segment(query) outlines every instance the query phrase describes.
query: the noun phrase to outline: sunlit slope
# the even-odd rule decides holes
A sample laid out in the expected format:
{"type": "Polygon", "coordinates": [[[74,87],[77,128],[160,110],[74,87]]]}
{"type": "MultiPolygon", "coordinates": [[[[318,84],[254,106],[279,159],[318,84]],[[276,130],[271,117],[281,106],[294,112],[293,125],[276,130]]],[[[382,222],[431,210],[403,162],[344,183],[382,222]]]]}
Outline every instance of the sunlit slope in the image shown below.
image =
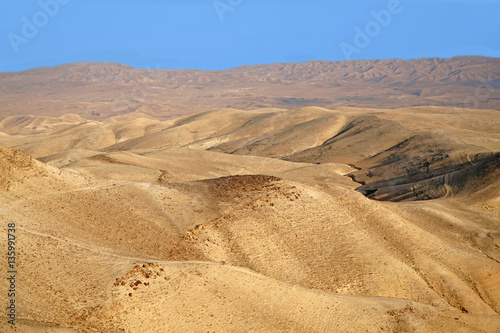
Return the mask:
{"type": "Polygon", "coordinates": [[[360,186],[359,191],[373,199],[398,201],[432,199],[450,195],[466,196],[492,182],[496,182],[500,136],[496,129],[500,123],[498,111],[431,107],[421,107],[387,110],[344,108],[329,110],[312,106],[292,110],[268,109],[245,111],[230,109],[217,109],[179,119],[162,122],[150,119],[123,120],[106,123],[79,120],[70,115],[59,118],[21,117],[17,120],[4,121],[4,133],[0,138],[0,144],[20,149],[54,166],[69,168],[102,178],[140,181],[144,182],[181,181],[248,173],[274,173],[265,168],[246,167],[245,163],[261,163],[265,160],[248,159],[247,155],[274,159],[266,163],[273,169],[280,159],[292,162],[315,164],[334,163],[349,164],[358,169],[349,174],[360,186]],[[236,157],[218,166],[226,158],[203,151],[230,154],[236,157]],[[52,126],[34,130],[33,123],[44,123],[52,126]],[[206,165],[200,158],[209,161],[206,165]],[[235,155],[244,157],[238,160],[235,155]]]}
{"type": "Polygon", "coordinates": [[[312,176],[297,176],[301,169],[307,174],[316,168],[326,173],[323,165],[282,170],[283,177],[257,175],[237,176],[178,183],[149,184],[98,179],[44,165],[19,152],[1,149],[3,183],[0,219],[18,224],[21,251],[19,270],[24,275],[19,293],[20,302],[19,317],[87,331],[99,331],[210,330],[302,331],[306,328],[321,332],[337,326],[341,331],[414,330],[441,331],[454,330],[495,332],[500,326],[499,284],[500,268],[498,261],[498,216],[494,212],[478,213],[473,204],[450,200],[409,203],[390,203],[373,201],[352,190],[344,180],[351,181],[330,169],[329,182],[320,182],[312,176]]]}

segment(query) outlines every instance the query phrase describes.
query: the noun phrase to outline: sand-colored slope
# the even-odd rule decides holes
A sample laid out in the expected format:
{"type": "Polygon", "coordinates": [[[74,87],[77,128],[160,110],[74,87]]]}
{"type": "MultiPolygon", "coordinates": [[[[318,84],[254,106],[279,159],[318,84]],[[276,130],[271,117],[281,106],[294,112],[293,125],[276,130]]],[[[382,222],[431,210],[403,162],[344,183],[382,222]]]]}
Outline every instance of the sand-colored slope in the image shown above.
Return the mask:
{"type": "MultiPolygon", "coordinates": [[[[77,124],[60,123],[62,118],[43,118],[29,117],[29,123],[6,122],[5,133],[29,133],[32,122],[57,123],[58,127],[37,132],[31,135],[5,135],[0,138],[1,144],[20,149],[56,166],[70,166],[89,175],[127,180],[150,181],[161,178],[180,181],[245,173],[246,166],[239,166],[238,171],[216,172],[217,165],[201,171],[203,162],[198,158],[187,160],[177,154],[161,158],[184,160],[185,164],[201,164],[196,170],[182,172],[180,163],[146,159],[144,154],[154,151],[190,148],[195,156],[199,150],[209,150],[237,155],[250,155],[283,159],[294,162],[315,163],[350,163],[361,170],[351,173],[351,177],[362,185],[359,191],[376,199],[395,200],[416,200],[440,197],[452,193],[457,194],[468,182],[468,175],[480,173],[481,182],[486,184],[495,165],[495,155],[500,149],[500,136],[495,130],[499,112],[488,110],[475,111],[433,107],[386,110],[343,108],[335,110],[308,107],[288,111],[280,110],[266,110],[246,112],[232,109],[218,109],[179,119],[162,122],[149,119],[126,120],[107,123],[85,121],[77,124]],[[467,167],[467,163],[478,164],[481,171],[467,167]],[[134,154],[116,158],[125,150],[134,154]],[[172,174],[193,174],[176,179],[172,174]],[[170,167],[174,168],[173,172],[167,172],[170,167]]],[[[259,173],[252,169],[249,173],[259,173]]]]}
{"type": "Polygon", "coordinates": [[[241,155],[254,155],[278,158],[290,155],[296,152],[305,150],[309,148],[315,147],[325,141],[332,133],[337,131],[342,127],[345,122],[345,117],[340,115],[333,114],[329,114],[325,116],[320,116],[314,119],[305,121],[271,131],[262,131],[262,134],[244,137],[240,139],[232,140],[226,143],[221,144],[208,148],[211,150],[241,155]]]}
{"type": "Polygon", "coordinates": [[[197,148],[206,149],[228,141],[237,141],[237,145],[241,146],[243,142],[251,142],[261,135],[296,125],[324,116],[331,114],[331,111],[320,108],[302,108],[289,111],[277,110],[270,110],[266,112],[243,111],[228,109],[218,109],[183,118],[174,122],[172,126],[161,131],[140,137],[111,146],[107,150],[156,149],[161,149],[186,146],[197,148]]]}
{"type": "Polygon", "coordinates": [[[68,149],[88,149],[92,150],[104,148],[116,142],[114,134],[111,130],[104,127],[99,123],[95,122],[84,122],[69,126],[53,131],[31,136],[27,136],[8,141],[7,144],[11,146],[38,157],[55,154],[68,149]]]}
{"type": "Polygon", "coordinates": [[[1,143],[5,146],[16,148],[28,153],[37,158],[59,154],[71,150],[100,150],[122,141],[132,140],[137,137],[142,137],[152,133],[157,132],[172,125],[169,121],[161,122],[156,120],[146,119],[127,120],[119,122],[103,123],[95,121],[81,120],[77,120],[72,123],[65,122],[59,123],[60,118],[40,117],[26,117],[30,119],[30,124],[18,123],[10,123],[1,130],[7,133],[17,133],[14,135],[9,135],[0,139],[1,143]],[[31,124],[40,122],[45,121],[49,123],[56,123],[56,126],[52,126],[39,131],[32,130],[31,124]]]}
{"type": "Polygon", "coordinates": [[[108,148],[108,150],[115,151],[119,151],[135,149],[162,149],[180,147],[187,145],[191,143],[213,137],[222,136],[233,130],[256,115],[236,110],[227,110],[223,109],[206,112],[178,120],[172,123],[172,125],[162,130],[130,140],[119,143],[108,148]]]}
{"type": "Polygon", "coordinates": [[[16,330],[10,330],[3,319],[0,327],[9,331],[28,332],[148,332],[162,331],[177,332],[212,330],[217,331],[297,332],[310,331],[325,332],[333,329],[347,332],[376,331],[383,329],[389,331],[423,331],[446,332],[450,329],[467,332],[494,332],[500,324],[496,316],[473,315],[452,311],[437,311],[431,306],[400,299],[344,295],[318,291],[292,285],[271,279],[248,270],[224,264],[207,262],[161,262],[152,265],[145,259],[113,256],[98,248],[90,249],[52,237],[20,230],[25,244],[32,246],[34,256],[25,261],[33,270],[27,270],[23,282],[26,290],[36,290],[36,293],[24,294],[23,313],[32,313],[30,322],[21,321],[16,330]],[[61,265],[59,257],[73,258],[61,265]],[[48,264],[53,270],[47,272],[48,264]]]}
{"type": "MultiPolygon", "coordinates": [[[[252,179],[229,179],[216,181],[207,193],[219,192],[223,202],[225,196],[237,196],[242,186],[257,192],[257,199],[249,198],[215,221],[199,226],[191,232],[185,240],[186,245],[198,247],[210,259],[247,267],[277,279],[313,288],[339,292],[380,296],[401,297],[442,306],[447,303],[458,308],[463,307],[471,312],[477,311],[492,314],[499,310],[496,302],[486,305],[481,297],[494,300],[499,296],[497,290],[488,284],[484,285],[479,277],[490,273],[493,280],[498,273],[498,263],[492,262],[469,246],[461,246],[455,243],[447,244],[449,239],[440,237],[412,224],[413,216],[404,220],[382,204],[367,201],[361,196],[338,188],[330,195],[322,191],[283,182],[259,189],[252,187],[252,179]],[[447,276],[448,289],[455,291],[443,297],[439,286],[436,291],[428,286],[427,275],[447,276]],[[481,284],[485,294],[478,297],[474,291],[481,284]],[[390,286],[386,283],[390,275],[394,281],[390,286]],[[439,267],[444,272],[438,273],[432,267],[439,267]],[[467,287],[469,279],[476,281],[467,287]],[[448,253],[454,253],[453,258],[448,258],[448,253]]],[[[466,223],[463,231],[471,237],[478,231],[478,225],[466,223]]],[[[430,221],[434,217],[426,216],[425,220],[430,221]]]]}
{"type": "Polygon", "coordinates": [[[309,331],[322,332],[333,331],[354,332],[379,330],[398,331],[418,330],[439,332],[449,329],[471,331],[478,328],[493,332],[498,323],[495,317],[478,316],[467,322],[464,316],[447,312],[437,313],[431,307],[416,303],[397,299],[360,297],[321,292],[294,286],[271,279],[237,267],[207,263],[168,263],[161,265],[138,267],[117,282],[125,283],[114,288],[115,302],[90,314],[88,325],[97,331],[110,328],[102,323],[111,321],[115,329],[122,328],[132,331],[168,331],[179,332],[192,331],[257,332],[300,332],[309,331]],[[140,280],[136,290],[129,288],[140,280]]]}
{"type": "Polygon", "coordinates": [[[389,147],[393,144],[397,143],[411,135],[411,132],[396,122],[388,120],[383,120],[375,116],[355,116],[351,120],[345,123],[345,125],[332,135],[333,136],[316,147],[290,155],[285,159],[298,162],[321,163],[337,162],[352,163],[362,160],[369,157],[375,152],[382,151],[389,147]]]}
{"type": "MultiPolygon", "coordinates": [[[[256,331],[326,331],[333,325],[343,331],[410,330],[446,331],[451,327],[457,330],[494,332],[500,327],[498,293],[500,266],[492,257],[482,234],[497,235],[498,229],[493,216],[470,219],[471,210],[460,209],[445,201],[431,205],[424,203],[405,206],[372,201],[340,184],[305,184],[267,176],[242,176],[175,184],[151,185],[88,178],[72,172],[47,167],[37,161],[37,167],[48,174],[32,177],[2,193],[1,219],[18,224],[22,257],[18,266],[22,275],[19,294],[21,318],[89,331],[154,331],[160,329],[175,331],[197,331],[201,329],[231,331],[250,328],[256,331]],[[147,262],[157,262],[158,266],[148,266],[147,262]]],[[[21,163],[8,162],[9,167],[18,172],[21,163]]],[[[9,156],[14,153],[7,149],[3,155],[9,156]]]]}
{"type": "MultiPolygon", "coordinates": [[[[95,152],[86,156],[80,155],[82,159],[64,164],[64,168],[75,170],[83,174],[95,176],[99,178],[139,182],[162,183],[181,182],[241,174],[275,174],[305,167],[310,165],[253,156],[236,156],[188,148],[174,148],[156,151],[117,152],[103,153],[95,152]]],[[[42,159],[52,165],[60,165],[65,161],[69,161],[69,157],[61,158],[56,154],[53,161],[50,157],[42,159]]],[[[347,172],[352,169],[348,167],[342,168],[347,172]]]]}
{"type": "Polygon", "coordinates": [[[32,157],[21,152],[21,151],[0,147],[0,190],[7,191],[16,186],[23,183],[24,181],[33,177],[37,178],[42,177],[47,177],[49,173],[48,168],[32,157]]]}
{"type": "Polygon", "coordinates": [[[62,126],[76,124],[87,121],[80,116],[72,114],[66,114],[56,118],[52,117],[34,116],[13,116],[0,118],[0,130],[8,134],[15,135],[29,135],[56,129],[62,126]]]}
{"type": "MultiPolygon", "coordinates": [[[[497,332],[500,328],[500,232],[498,144],[494,125],[497,121],[494,111],[483,110],[476,123],[455,123],[444,116],[457,112],[438,108],[384,110],[303,108],[294,110],[255,110],[250,112],[222,109],[169,121],[147,119],[61,123],[57,120],[30,118],[26,124],[8,123],[0,142],[34,153],[40,162],[22,152],[6,148],[0,148],[0,229],[3,234],[7,223],[17,223],[19,239],[19,332],[80,330],[84,332],[223,331],[287,332],[318,331],[429,331],[497,332]],[[370,186],[402,177],[410,187],[443,168],[451,168],[439,190],[446,189],[441,199],[411,202],[384,202],[371,200],[355,190],[359,185],[349,176],[370,186]],[[59,125],[31,133],[28,127],[37,122],[59,125]],[[278,159],[300,155],[306,163],[278,159]]],[[[385,194],[394,192],[395,184],[388,184],[385,194]]],[[[423,194],[433,193],[431,187],[421,187],[423,194]]],[[[2,279],[0,286],[4,291],[8,283],[2,279]]],[[[460,111],[469,117],[474,110],[460,111]]],[[[4,319],[0,331],[8,330],[4,319]]]]}
{"type": "Polygon", "coordinates": [[[434,107],[387,110],[342,108],[336,110],[308,107],[291,110],[264,110],[247,112],[231,109],[218,109],[175,120],[161,122],[149,119],[126,120],[107,123],[85,121],[77,124],[60,123],[62,118],[43,118],[29,117],[29,123],[5,122],[7,133],[29,133],[32,122],[58,123],[58,127],[37,132],[31,135],[5,135],[0,138],[1,144],[20,149],[56,166],[69,167],[97,177],[145,182],[158,181],[184,181],[246,173],[275,173],[248,168],[236,160],[219,172],[218,160],[206,169],[202,159],[212,157],[198,156],[203,149],[235,155],[250,155],[283,159],[294,162],[311,163],[349,163],[360,169],[349,175],[362,186],[358,190],[374,199],[395,200],[420,200],[479,190],[481,186],[469,185],[477,181],[467,179],[471,177],[486,185],[496,167],[496,153],[500,151],[499,134],[495,130],[499,112],[488,110],[464,110],[434,107]],[[146,154],[159,150],[173,152],[160,157],[169,161],[147,158],[146,154]],[[174,149],[186,149],[181,153],[173,153],[174,149]],[[123,150],[133,154],[122,155],[123,150]],[[478,166],[468,167],[468,162],[478,166]]]}
{"type": "Polygon", "coordinates": [[[441,197],[445,195],[453,195],[478,189],[492,182],[496,182],[496,172],[500,164],[500,153],[490,152],[488,148],[467,144],[460,139],[451,137],[442,133],[428,132],[420,132],[380,153],[363,160],[358,160],[356,166],[360,169],[349,175],[362,185],[359,190],[371,198],[387,200],[427,199],[441,197]]]}

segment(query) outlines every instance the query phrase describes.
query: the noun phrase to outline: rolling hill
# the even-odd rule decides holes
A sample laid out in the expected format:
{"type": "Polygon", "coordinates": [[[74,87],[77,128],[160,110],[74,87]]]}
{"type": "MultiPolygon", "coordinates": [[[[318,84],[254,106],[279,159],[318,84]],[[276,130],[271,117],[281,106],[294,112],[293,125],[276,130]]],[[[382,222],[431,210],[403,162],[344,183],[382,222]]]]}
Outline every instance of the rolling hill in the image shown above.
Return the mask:
{"type": "MultiPolygon", "coordinates": [[[[19,248],[18,332],[149,332],[224,331],[285,332],[368,331],[497,332],[500,328],[500,130],[500,114],[497,110],[438,107],[387,108],[303,107],[294,109],[270,108],[249,110],[217,109],[166,120],[147,118],[88,119],[79,115],[9,116],[0,121],[0,218],[2,234],[8,223],[16,223],[19,248]]],[[[0,315],[0,330],[7,331],[6,318],[0,315]]],[[[117,66],[115,80],[123,79],[121,66],[117,66]]],[[[6,290],[8,281],[2,278],[0,289],[6,290]]],[[[107,74],[95,82],[106,84],[107,74]]],[[[79,73],[68,72],[68,80],[79,73]]]]}

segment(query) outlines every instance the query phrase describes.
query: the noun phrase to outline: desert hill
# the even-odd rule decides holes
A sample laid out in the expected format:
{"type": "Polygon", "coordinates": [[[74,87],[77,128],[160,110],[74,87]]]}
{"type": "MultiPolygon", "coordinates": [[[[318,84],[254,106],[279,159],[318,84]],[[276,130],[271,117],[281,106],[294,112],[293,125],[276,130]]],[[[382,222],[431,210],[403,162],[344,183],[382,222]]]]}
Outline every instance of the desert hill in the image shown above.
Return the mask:
{"type": "Polygon", "coordinates": [[[500,133],[494,131],[499,122],[498,111],[428,107],[408,108],[388,110],[374,109],[340,108],[331,110],[315,107],[308,107],[290,110],[272,109],[245,111],[230,109],[217,109],[186,117],[164,121],[142,119],[105,122],[81,119],[76,116],[68,115],[56,118],[31,116],[9,117],[4,119],[4,134],[0,139],[0,144],[19,149],[47,163],[103,178],[138,181],[186,181],[248,173],[258,173],[260,167],[265,174],[293,169],[299,164],[336,164],[349,165],[352,169],[348,176],[361,185],[358,190],[371,198],[396,201],[429,199],[470,193],[466,188],[479,190],[498,179],[500,133]],[[405,118],[411,117],[413,121],[408,123],[405,118]],[[47,125],[35,127],[34,123],[47,125]],[[295,162],[287,165],[283,161],[295,162]],[[268,168],[262,168],[268,162],[268,168]]]}
{"type": "Polygon", "coordinates": [[[248,110],[263,108],[294,108],[313,105],[329,108],[343,107],[394,108],[431,105],[467,108],[500,109],[500,60],[496,58],[474,57],[456,57],[451,59],[431,58],[408,60],[364,60],[332,62],[320,61],[244,66],[223,71],[145,69],[110,63],[86,63],[68,64],[50,68],[39,68],[17,73],[0,73],[0,114],[4,116],[33,115],[58,117],[67,113],[77,114],[88,119],[113,121],[131,118],[142,118],[171,119],[212,109],[229,108],[248,110]]]}
{"type": "MultiPolygon", "coordinates": [[[[10,116],[1,121],[0,150],[0,224],[3,231],[8,223],[16,223],[19,241],[18,332],[258,331],[273,332],[377,331],[496,332],[500,329],[500,175],[499,114],[497,110],[420,107],[392,109],[303,107],[296,109],[267,108],[258,110],[216,109],[169,120],[115,118],[106,122],[74,115],[48,116],[10,116]]],[[[0,330],[9,329],[3,316],[0,330]]],[[[0,288],[5,289],[8,281],[1,280],[0,288]]],[[[116,65],[117,79],[123,67],[116,65]]]]}
{"type": "Polygon", "coordinates": [[[22,304],[21,316],[29,320],[87,331],[154,330],[160,328],[175,331],[209,329],[216,330],[301,331],[312,328],[321,332],[332,326],[353,331],[378,327],[388,330],[441,330],[445,329],[494,331],[499,327],[498,310],[498,263],[478,250],[488,253],[487,244],[477,232],[493,226],[493,219],[485,217],[473,224],[463,217],[457,217],[452,204],[444,202],[424,207],[408,207],[403,215],[396,209],[367,199],[342,185],[321,188],[270,176],[238,176],[183,183],[157,185],[92,179],[67,171],[51,177],[36,177],[3,194],[2,216],[18,221],[19,235],[24,247],[20,269],[23,273],[22,304]],[[471,243],[458,245],[457,241],[465,234],[470,236],[471,243]],[[341,320],[345,315],[358,318],[354,325],[341,320]],[[424,222],[435,220],[432,234],[424,222]],[[31,194],[36,186],[36,197],[31,194]],[[44,307],[48,300],[51,308],[44,307]]]}

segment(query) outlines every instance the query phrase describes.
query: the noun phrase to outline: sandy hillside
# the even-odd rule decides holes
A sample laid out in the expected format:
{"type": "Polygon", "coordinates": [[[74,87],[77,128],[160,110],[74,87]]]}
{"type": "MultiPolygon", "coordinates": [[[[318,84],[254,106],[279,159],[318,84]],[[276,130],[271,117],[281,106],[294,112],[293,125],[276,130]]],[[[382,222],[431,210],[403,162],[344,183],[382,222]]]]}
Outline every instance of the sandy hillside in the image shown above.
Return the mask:
{"type": "MultiPolygon", "coordinates": [[[[18,240],[17,328],[8,327],[4,313],[0,315],[0,331],[35,332],[500,332],[500,117],[499,111],[432,107],[389,109],[305,107],[291,110],[269,108],[258,110],[217,109],[165,121],[144,117],[119,117],[107,122],[69,114],[56,117],[14,116],[0,120],[0,230],[5,235],[8,223],[16,223],[18,240]]],[[[1,279],[0,288],[6,294],[7,280],[1,279]]]]}

